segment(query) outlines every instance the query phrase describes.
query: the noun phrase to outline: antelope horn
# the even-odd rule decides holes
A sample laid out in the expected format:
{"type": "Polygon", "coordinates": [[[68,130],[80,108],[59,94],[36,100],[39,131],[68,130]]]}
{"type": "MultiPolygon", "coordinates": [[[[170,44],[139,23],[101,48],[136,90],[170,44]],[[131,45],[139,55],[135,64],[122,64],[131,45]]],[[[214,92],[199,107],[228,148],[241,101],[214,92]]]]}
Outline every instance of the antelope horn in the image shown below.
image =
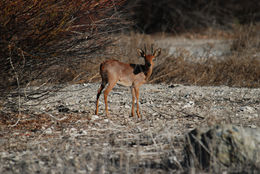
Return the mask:
{"type": "Polygon", "coordinates": [[[146,48],[146,44],[144,44],[144,51],[146,55],[147,49],[146,48]]]}
{"type": "Polygon", "coordinates": [[[154,44],[151,44],[151,54],[153,55],[154,52],[153,49],[154,44]]]}

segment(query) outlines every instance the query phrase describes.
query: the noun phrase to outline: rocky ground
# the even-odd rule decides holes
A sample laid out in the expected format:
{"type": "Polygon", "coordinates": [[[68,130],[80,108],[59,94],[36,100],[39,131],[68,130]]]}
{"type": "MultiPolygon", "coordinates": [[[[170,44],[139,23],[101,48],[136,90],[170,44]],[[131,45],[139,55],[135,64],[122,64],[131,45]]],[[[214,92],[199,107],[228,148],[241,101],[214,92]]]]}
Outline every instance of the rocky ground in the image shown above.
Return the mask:
{"type": "MultiPolygon", "coordinates": [[[[104,110],[103,94],[100,100],[100,116],[94,115],[96,95],[99,84],[95,83],[68,85],[59,91],[44,99],[27,100],[24,96],[20,99],[21,120],[17,123],[2,119],[0,137],[0,173],[170,173],[183,172],[188,168],[184,164],[185,159],[183,151],[185,134],[196,127],[209,126],[217,124],[227,124],[231,123],[240,126],[255,128],[260,127],[260,99],[260,89],[238,88],[232,88],[224,86],[213,87],[186,86],[175,84],[147,84],[142,86],[140,93],[140,100],[143,118],[139,119],[129,117],[131,106],[131,94],[128,88],[119,86],[115,87],[109,96],[109,103],[110,117],[105,117],[104,110]]],[[[4,105],[9,107],[13,103],[20,103],[18,98],[10,100],[4,105]]],[[[28,88],[22,92],[28,97],[33,88],[28,88]]],[[[38,94],[29,96],[37,98],[38,94]]]]}
{"type": "MultiPolygon", "coordinates": [[[[98,82],[63,86],[29,87],[21,90],[21,97],[14,94],[7,100],[0,102],[0,173],[184,173],[191,169],[184,163],[187,161],[183,151],[185,143],[184,137],[191,130],[198,127],[211,126],[218,124],[232,124],[245,127],[256,128],[260,127],[260,89],[240,88],[233,88],[225,86],[211,87],[187,86],[176,84],[147,84],[142,86],[140,93],[140,101],[143,119],[130,117],[131,102],[132,98],[129,88],[116,86],[109,96],[109,105],[110,117],[105,117],[104,108],[103,94],[100,99],[100,108],[99,115],[94,115],[97,90],[99,86],[98,82]],[[16,116],[12,111],[18,111],[16,116]]],[[[109,49],[114,54],[122,56],[124,60],[128,57],[130,63],[135,55],[136,46],[145,43],[154,43],[163,49],[163,54],[156,64],[163,62],[165,57],[174,55],[183,54],[185,59],[196,61],[202,61],[208,58],[222,58],[222,56],[230,53],[230,41],[216,40],[208,40],[162,37],[157,38],[140,35],[139,37],[133,36],[119,38],[117,49],[109,49]]],[[[98,66],[95,61],[93,65],[98,66]]]]}

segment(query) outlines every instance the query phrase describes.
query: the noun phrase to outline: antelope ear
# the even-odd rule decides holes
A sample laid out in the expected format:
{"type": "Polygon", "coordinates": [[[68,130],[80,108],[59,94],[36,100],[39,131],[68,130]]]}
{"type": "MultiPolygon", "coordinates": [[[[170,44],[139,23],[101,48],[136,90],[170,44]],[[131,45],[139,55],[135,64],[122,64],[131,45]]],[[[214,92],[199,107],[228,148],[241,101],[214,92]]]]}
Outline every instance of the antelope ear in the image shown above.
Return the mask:
{"type": "Polygon", "coordinates": [[[161,48],[158,48],[158,50],[157,48],[153,54],[154,57],[158,57],[161,53],[161,48]]]}
{"type": "Polygon", "coordinates": [[[143,50],[139,49],[137,49],[138,55],[141,57],[145,57],[145,52],[143,50]]]}

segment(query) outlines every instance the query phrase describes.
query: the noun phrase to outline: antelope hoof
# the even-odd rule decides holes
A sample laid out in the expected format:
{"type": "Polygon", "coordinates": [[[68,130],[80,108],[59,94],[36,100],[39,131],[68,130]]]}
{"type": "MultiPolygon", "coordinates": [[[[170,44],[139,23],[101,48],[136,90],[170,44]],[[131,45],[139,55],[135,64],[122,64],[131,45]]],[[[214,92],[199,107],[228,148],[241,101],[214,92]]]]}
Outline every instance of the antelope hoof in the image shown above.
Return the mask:
{"type": "Polygon", "coordinates": [[[110,114],[108,113],[106,113],[106,117],[109,118],[110,116],[110,114]]]}
{"type": "Polygon", "coordinates": [[[140,114],[141,113],[137,113],[138,117],[138,119],[142,120],[143,116],[142,113],[140,114]]]}

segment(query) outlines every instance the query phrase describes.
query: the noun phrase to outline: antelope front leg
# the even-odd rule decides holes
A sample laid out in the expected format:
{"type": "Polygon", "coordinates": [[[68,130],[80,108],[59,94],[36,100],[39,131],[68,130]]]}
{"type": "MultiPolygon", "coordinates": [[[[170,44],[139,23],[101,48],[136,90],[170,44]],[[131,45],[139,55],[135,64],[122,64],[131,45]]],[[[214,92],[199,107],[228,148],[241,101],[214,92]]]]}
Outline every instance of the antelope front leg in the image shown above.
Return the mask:
{"type": "Polygon", "coordinates": [[[136,102],[136,108],[137,106],[136,112],[138,117],[141,118],[141,116],[139,110],[139,87],[135,87],[134,90],[135,90],[136,102]]]}

